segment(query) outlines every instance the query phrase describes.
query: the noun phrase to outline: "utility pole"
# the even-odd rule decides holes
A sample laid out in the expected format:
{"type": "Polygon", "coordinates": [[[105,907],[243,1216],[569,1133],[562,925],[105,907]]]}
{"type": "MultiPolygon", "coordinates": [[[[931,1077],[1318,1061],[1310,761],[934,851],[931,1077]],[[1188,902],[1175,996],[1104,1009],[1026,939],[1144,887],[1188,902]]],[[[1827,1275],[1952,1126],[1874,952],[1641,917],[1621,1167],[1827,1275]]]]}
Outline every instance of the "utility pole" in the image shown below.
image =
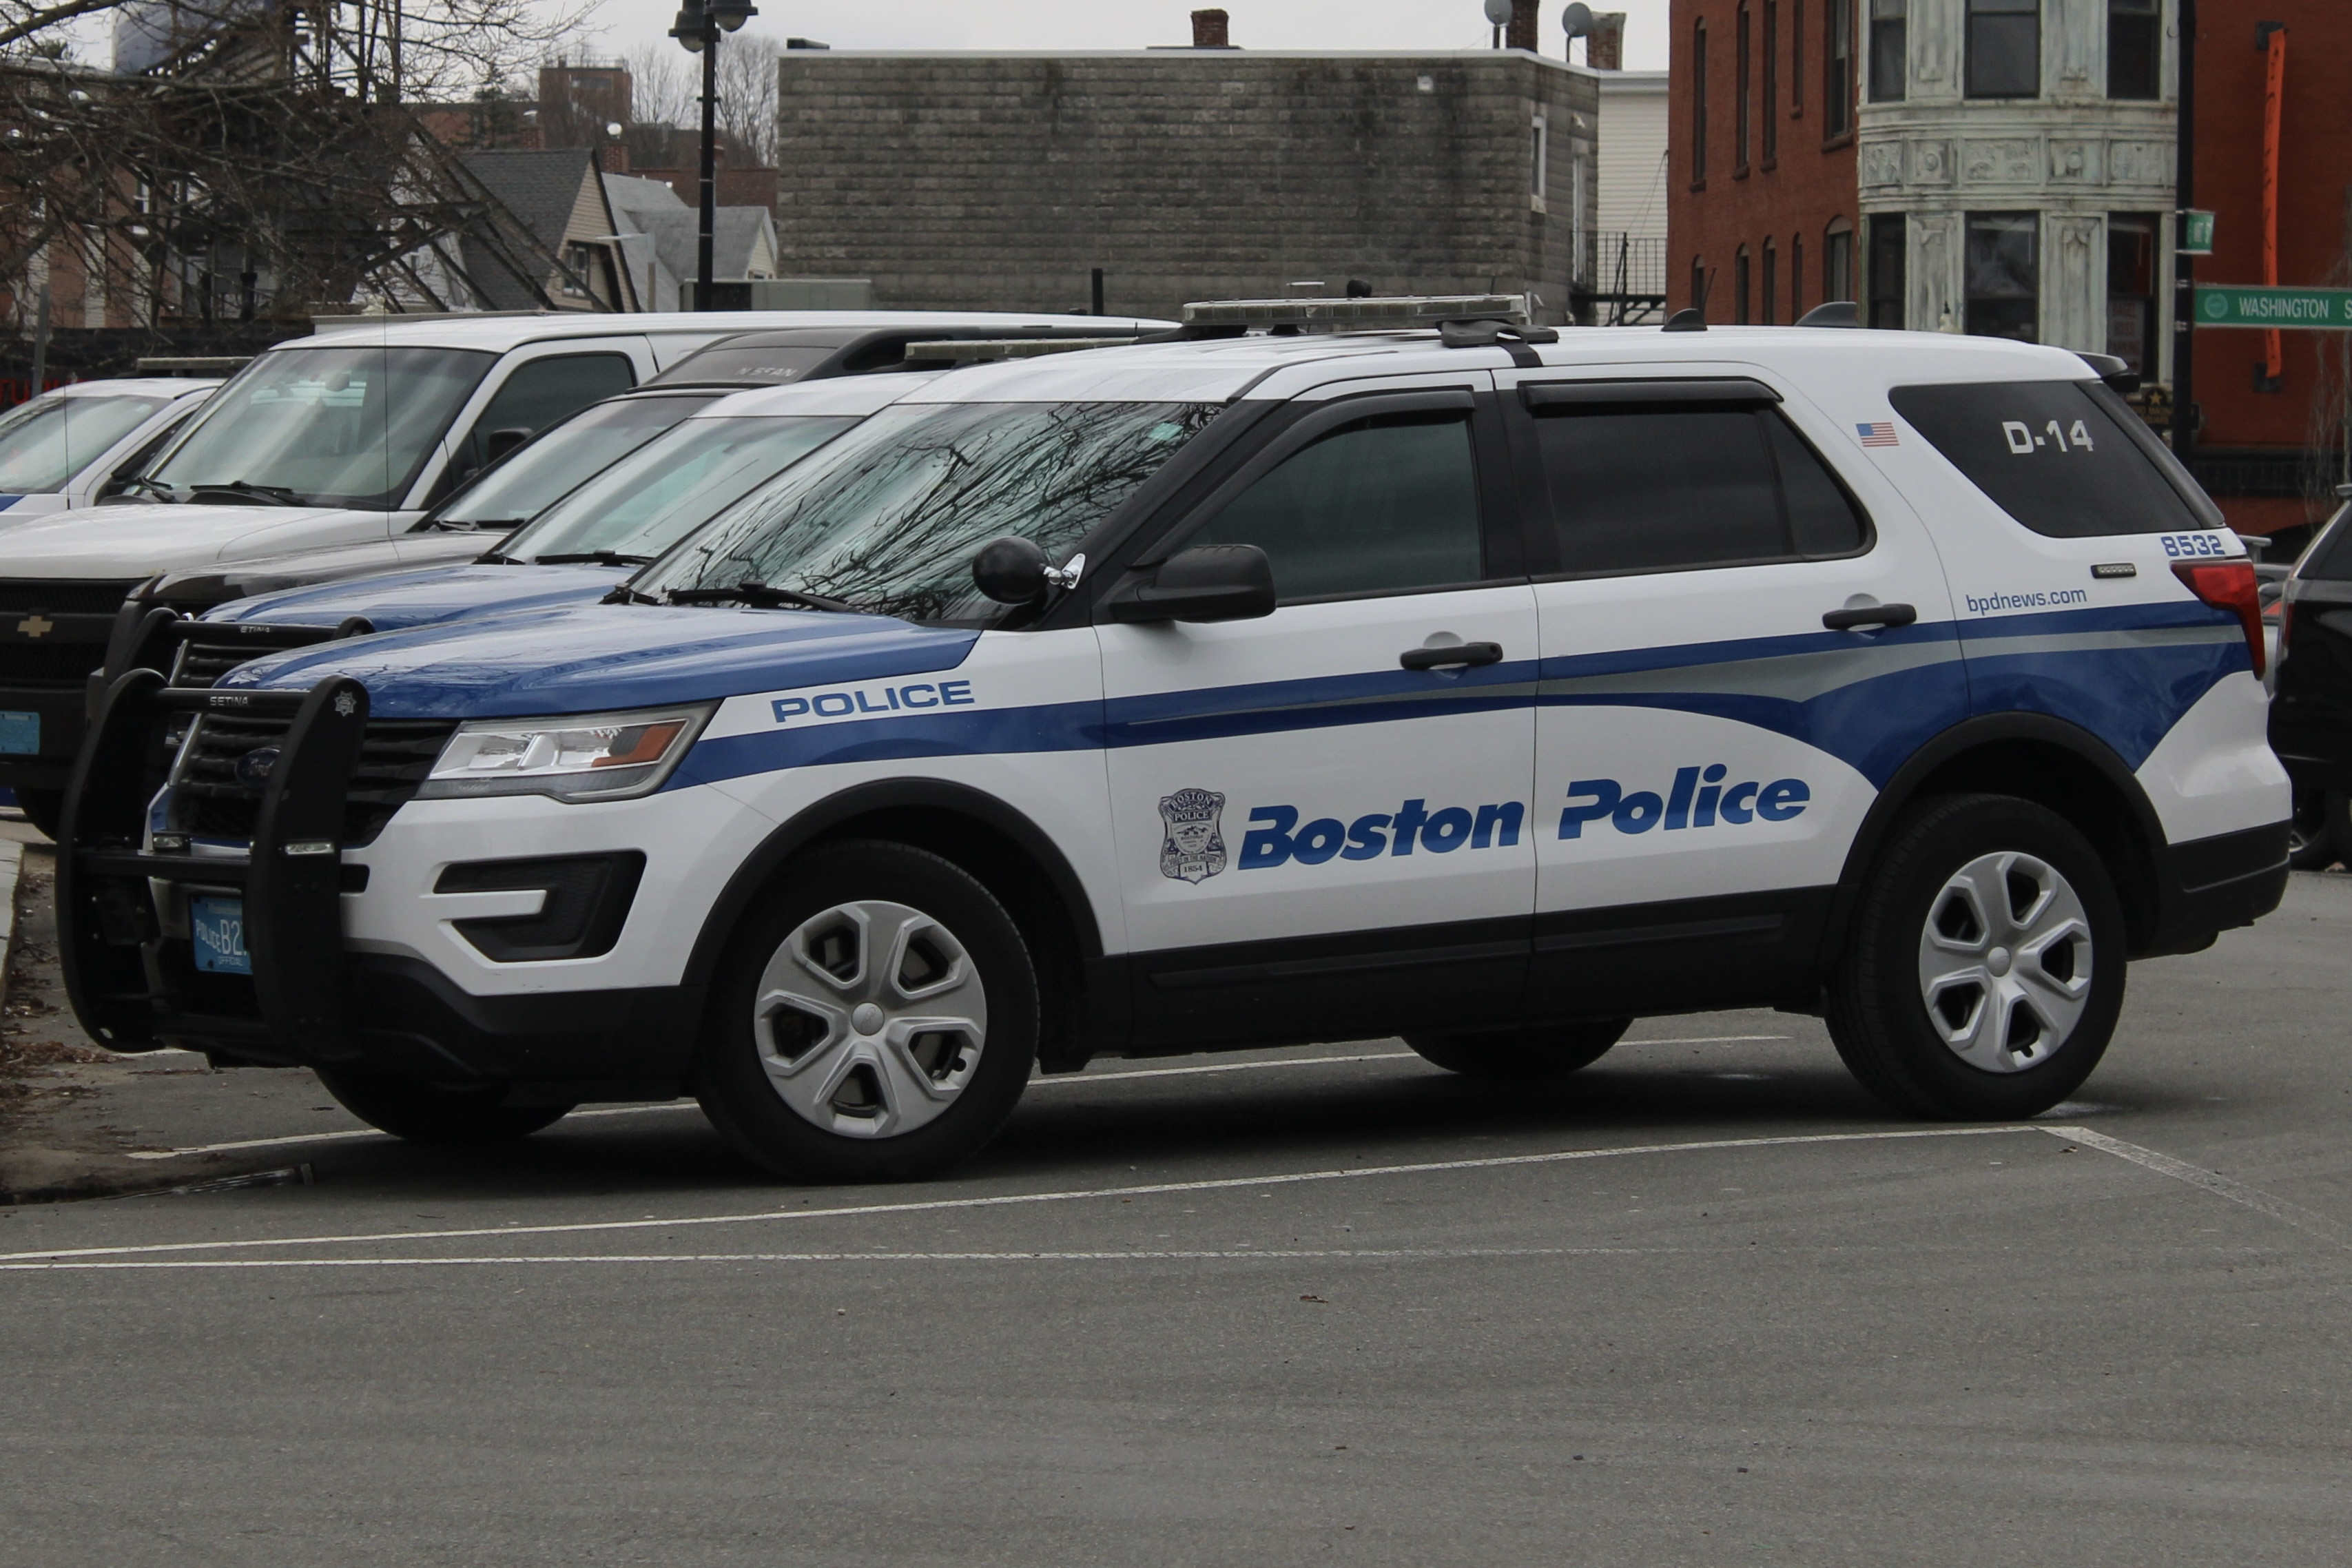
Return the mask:
{"type": "Polygon", "coordinates": [[[2188,212],[2195,205],[2195,65],[2197,47],[2197,0],[2178,0],[2179,46],[2177,127],[2176,215],[2173,228],[2176,275],[2173,316],[2171,443],[2175,454],[2186,462],[2195,439],[2195,405],[2193,389],[2194,259],[2180,252],[2188,212]]]}

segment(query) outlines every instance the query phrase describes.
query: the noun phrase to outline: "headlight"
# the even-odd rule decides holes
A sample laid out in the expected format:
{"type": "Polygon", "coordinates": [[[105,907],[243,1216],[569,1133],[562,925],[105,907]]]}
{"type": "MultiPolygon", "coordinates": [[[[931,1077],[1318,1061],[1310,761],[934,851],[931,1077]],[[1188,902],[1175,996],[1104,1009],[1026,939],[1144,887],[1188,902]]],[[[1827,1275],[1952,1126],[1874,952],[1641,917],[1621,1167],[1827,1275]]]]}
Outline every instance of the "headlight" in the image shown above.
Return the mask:
{"type": "Polygon", "coordinates": [[[641,796],[658,788],[690,747],[713,710],[708,706],[534,720],[467,721],[451,737],[418,793],[420,799],[540,794],[572,803],[641,796]]]}

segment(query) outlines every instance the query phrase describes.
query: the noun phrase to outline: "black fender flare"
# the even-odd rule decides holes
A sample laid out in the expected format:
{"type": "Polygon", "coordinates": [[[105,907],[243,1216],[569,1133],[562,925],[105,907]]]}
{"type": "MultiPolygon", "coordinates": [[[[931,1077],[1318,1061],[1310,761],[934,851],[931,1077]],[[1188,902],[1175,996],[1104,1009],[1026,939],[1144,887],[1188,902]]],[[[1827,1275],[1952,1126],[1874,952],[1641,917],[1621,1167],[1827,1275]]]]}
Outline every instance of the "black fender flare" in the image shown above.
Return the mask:
{"type": "Polygon", "coordinates": [[[705,918],[682,982],[698,992],[706,992],[741,915],[780,867],[803,847],[844,823],[879,811],[917,808],[954,813],[981,821],[1013,842],[1038,866],[1064,907],[1084,961],[1099,960],[1105,954],[1100,922],[1086,888],[1051,836],[1028,817],[996,796],[967,785],[932,779],[898,779],[855,784],[810,805],[774,829],[738,867],[705,918]]]}
{"type": "Polygon", "coordinates": [[[2161,866],[2168,840],[2152,805],[2134,773],[2105,741],[2076,724],[2043,714],[2011,712],[1970,717],[1938,733],[1915,751],[1878,793],[1848,849],[1823,934],[1821,973],[1831,971],[1861,894],[1864,878],[1899,816],[1916,799],[1921,787],[1936,772],[1969,752],[1987,745],[2021,742],[2046,745],[2065,752],[2097,773],[2126,804],[2154,883],[2146,891],[2161,896],[2161,866]]]}

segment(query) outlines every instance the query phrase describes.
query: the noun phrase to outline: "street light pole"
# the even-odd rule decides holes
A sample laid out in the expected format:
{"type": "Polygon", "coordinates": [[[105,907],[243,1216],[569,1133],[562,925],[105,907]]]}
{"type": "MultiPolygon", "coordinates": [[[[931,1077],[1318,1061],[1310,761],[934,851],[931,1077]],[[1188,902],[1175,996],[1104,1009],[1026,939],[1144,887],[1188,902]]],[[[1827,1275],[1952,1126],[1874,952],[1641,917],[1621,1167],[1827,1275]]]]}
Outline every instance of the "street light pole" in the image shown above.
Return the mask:
{"type": "Polygon", "coordinates": [[[696,310],[715,310],[714,294],[716,191],[715,184],[717,79],[718,48],[723,33],[736,32],[758,11],[748,0],[685,0],[669,33],[685,48],[702,57],[702,115],[699,178],[699,216],[696,310]]]}

